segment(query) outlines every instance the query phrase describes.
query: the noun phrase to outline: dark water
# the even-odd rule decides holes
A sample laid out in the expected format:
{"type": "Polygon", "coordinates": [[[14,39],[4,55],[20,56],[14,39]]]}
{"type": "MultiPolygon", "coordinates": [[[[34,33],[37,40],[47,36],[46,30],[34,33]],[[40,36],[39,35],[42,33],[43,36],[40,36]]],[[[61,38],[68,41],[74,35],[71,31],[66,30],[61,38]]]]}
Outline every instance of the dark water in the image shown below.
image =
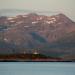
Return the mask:
{"type": "Polygon", "coordinates": [[[75,75],[75,63],[71,63],[59,62],[0,62],[0,75],[75,75]]]}

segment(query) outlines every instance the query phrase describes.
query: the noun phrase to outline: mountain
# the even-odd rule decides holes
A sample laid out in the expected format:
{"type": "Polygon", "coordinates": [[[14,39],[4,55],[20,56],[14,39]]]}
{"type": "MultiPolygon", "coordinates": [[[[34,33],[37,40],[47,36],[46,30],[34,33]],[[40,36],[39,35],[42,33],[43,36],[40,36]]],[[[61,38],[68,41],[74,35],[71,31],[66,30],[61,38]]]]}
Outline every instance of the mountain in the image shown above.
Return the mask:
{"type": "Polygon", "coordinates": [[[59,53],[60,51],[62,55],[63,52],[62,58],[63,57],[67,58],[65,56],[71,57],[70,56],[72,57],[73,56],[74,58],[75,54],[75,31],[72,32],[67,34],[58,40],[53,43],[53,48],[54,46],[53,50],[54,48],[58,50],[59,53]]]}
{"type": "MultiPolygon", "coordinates": [[[[20,15],[19,15],[12,17],[1,16],[0,19],[0,41],[2,41],[5,42],[7,54],[10,51],[11,54],[13,51],[12,51],[13,49],[15,54],[16,53],[21,53],[19,52],[23,53],[25,51],[29,53],[33,52],[34,49],[39,50],[39,53],[48,55],[59,56],[61,57],[65,55],[66,54],[71,54],[71,53],[75,54],[75,50],[74,52],[75,46],[74,48],[75,44],[74,40],[75,34],[75,22],[74,22],[71,20],[65,15],[61,13],[56,15],[50,16],[43,15],[39,15],[35,13],[28,13],[30,14],[20,15]],[[6,43],[10,45],[7,46],[6,43]],[[8,50],[9,47],[9,51],[8,50]]],[[[2,44],[3,46],[2,42],[0,42],[2,44]]],[[[2,51],[0,50],[1,51],[2,54],[2,51]]],[[[3,48],[0,48],[1,49],[3,48]]]]}

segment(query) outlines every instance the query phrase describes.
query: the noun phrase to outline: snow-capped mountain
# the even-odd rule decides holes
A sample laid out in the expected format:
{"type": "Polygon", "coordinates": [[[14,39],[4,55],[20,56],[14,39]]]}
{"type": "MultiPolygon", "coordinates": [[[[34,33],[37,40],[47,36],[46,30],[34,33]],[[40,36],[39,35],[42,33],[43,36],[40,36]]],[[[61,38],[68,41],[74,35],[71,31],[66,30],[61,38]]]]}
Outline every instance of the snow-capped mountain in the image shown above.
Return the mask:
{"type": "MultiPolygon", "coordinates": [[[[75,32],[75,22],[74,22],[68,18],[68,17],[61,13],[56,15],[50,16],[43,15],[39,15],[35,13],[30,13],[28,14],[19,15],[11,17],[1,16],[0,19],[0,35],[1,35],[0,39],[2,43],[1,44],[0,48],[3,48],[4,50],[5,46],[7,48],[7,53],[12,53],[12,49],[13,50],[17,53],[18,52],[23,52],[25,50],[28,52],[32,52],[33,49],[39,49],[39,52],[42,53],[46,54],[50,54],[55,53],[53,54],[57,54],[61,55],[59,54],[64,53],[64,55],[69,47],[67,42],[67,46],[66,47],[68,48],[65,48],[65,45],[61,50],[61,47],[58,42],[61,38],[61,40],[66,37],[70,34],[75,32]],[[6,43],[8,47],[8,49],[6,46],[6,43]],[[62,50],[65,49],[66,49],[66,51],[62,50]]],[[[0,50],[1,53],[5,51],[1,50],[0,50]]],[[[72,50],[71,52],[73,53],[74,51],[75,53],[75,51],[72,50]]],[[[73,45],[72,49],[74,47],[73,45]]],[[[70,42],[72,42],[71,40],[70,42]]],[[[66,43],[66,40],[65,41],[66,43]]],[[[75,45],[75,42],[74,43],[75,45]]]]}

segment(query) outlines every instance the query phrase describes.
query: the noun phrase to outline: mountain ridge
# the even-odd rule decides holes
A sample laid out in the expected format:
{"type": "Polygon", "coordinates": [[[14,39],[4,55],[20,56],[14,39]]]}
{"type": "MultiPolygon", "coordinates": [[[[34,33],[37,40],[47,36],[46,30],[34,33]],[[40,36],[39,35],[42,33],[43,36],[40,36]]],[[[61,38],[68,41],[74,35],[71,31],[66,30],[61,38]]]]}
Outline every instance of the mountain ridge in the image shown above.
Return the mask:
{"type": "MultiPolygon", "coordinates": [[[[22,15],[18,15],[14,17],[0,17],[0,34],[1,36],[0,41],[1,41],[14,45],[14,47],[13,49],[13,45],[10,49],[10,44],[8,47],[10,52],[10,54],[14,48],[14,53],[15,52],[23,52],[25,50],[28,52],[32,52],[33,49],[39,49],[39,52],[42,53],[46,54],[47,55],[53,54],[58,55],[62,55],[66,53],[66,50],[64,50],[63,51],[64,47],[61,49],[61,47],[60,49],[61,45],[63,46],[63,45],[64,44],[59,45],[60,43],[57,42],[61,40],[59,39],[63,40],[62,36],[63,37],[66,38],[67,36],[67,35],[71,35],[72,32],[75,32],[75,22],[74,22],[68,18],[68,17],[61,13],[57,15],[49,16],[43,15],[39,15],[35,13],[29,13],[31,14],[22,15]],[[29,50],[26,50],[27,49],[29,50]]],[[[74,52],[75,54],[74,50],[72,50],[72,54],[74,52]]],[[[69,53],[71,53],[70,49],[71,50],[70,48],[69,53]]],[[[70,38],[68,39],[71,39],[71,37],[69,36],[70,38]]],[[[70,47],[68,46],[69,44],[69,42],[68,44],[67,46],[70,47]]],[[[72,37],[74,35],[73,33],[72,37]]],[[[7,52],[9,53],[8,50],[7,52]]],[[[63,41],[61,42],[63,43],[63,41]]]]}

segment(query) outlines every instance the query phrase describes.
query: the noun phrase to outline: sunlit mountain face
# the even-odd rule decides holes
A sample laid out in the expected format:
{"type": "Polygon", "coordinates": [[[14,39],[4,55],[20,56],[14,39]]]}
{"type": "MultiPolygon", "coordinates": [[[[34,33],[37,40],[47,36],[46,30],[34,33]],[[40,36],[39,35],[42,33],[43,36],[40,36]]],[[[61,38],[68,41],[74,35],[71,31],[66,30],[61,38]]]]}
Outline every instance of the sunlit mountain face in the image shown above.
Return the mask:
{"type": "Polygon", "coordinates": [[[32,53],[34,49],[38,50],[39,53],[44,54],[48,56],[50,56],[63,57],[63,58],[70,55],[71,56],[75,54],[75,38],[74,40],[75,36],[75,22],[74,22],[68,18],[68,17],[61,13],[54,15],[51,16],[43,15],[35,13],[27,13],[29,14],[17,15],[12,17],[8,16],[9,17],[5,16],[1,16],[0,19],[0,54],[8,54],[6,53],[10,54],[14,53],[18,54],[19,53],[23,53],[24,51],[28,53],[32,53]]]}

